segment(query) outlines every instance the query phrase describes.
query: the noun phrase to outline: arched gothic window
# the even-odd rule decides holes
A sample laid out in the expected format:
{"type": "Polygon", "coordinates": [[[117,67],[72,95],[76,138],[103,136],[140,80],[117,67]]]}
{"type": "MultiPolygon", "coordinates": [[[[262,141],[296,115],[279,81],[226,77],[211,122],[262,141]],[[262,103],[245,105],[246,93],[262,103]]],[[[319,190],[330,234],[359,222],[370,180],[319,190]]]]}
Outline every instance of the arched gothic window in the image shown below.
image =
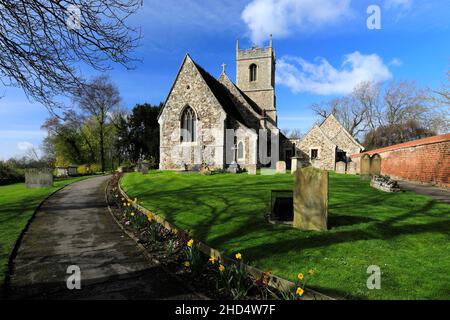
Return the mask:
{"type": "Polygon", "coordinates": [[[241,140],[238,144],[237,149],[237,158],[240,159],[244,159],[244,145],[242,141],[241,140]]]}
{"type": "Polygon", "coordinates": [[[257,80],[257,68],[256,64],[251,64],[249,68],[250,74],[250,82],[253,82],[257,80]]]}
{"type": "Polygon", "coordinates": [[[192,108],[188,106],[188,107],[185,108],[181,117],[181,136],[182,142],[192,142],[196,141],[196,117],[194,112],[192,108]]]}

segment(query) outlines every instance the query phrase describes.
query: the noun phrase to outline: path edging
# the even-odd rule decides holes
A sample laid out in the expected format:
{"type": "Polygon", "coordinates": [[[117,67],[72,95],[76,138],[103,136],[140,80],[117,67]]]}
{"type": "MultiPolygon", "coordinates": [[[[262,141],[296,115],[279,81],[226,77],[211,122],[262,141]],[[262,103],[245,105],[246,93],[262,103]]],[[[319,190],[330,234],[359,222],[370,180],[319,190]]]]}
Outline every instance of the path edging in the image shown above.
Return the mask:
{"type": "MultiPolygon", "coordinates": [[[[185,286],[191,291],[200,297],[206,300],[210,300],[210,298],[198,292],[191,286],[188,283],[184,282],[171,272],[168,271],[160,261],[150,256],[146,248],[140,243],[138,238],[132,233],[127,230],[120,222],[115,216],[109,204],[108,197],[108,188],[111,182],[111,178],[107,183],[105,189],[105,201],[107,205],[110,214],[112,218],[118,226],[129,238],[133,240],[138,248],[142,253],[147,260],[156,264],[169,274],[179,283],[185,286]]],[[[121,190],[119,186],[119,190],[121,190]]]]}
{"type": "MultiPolygon", "coordinates": [[[[133,207],[144,214],[151,214],[158,223],[171,232],[182,235],[184,238],[188,239],[192,238],[188,232],[178,228],[159,215],[154,212],[152,212],[135,202],[128,196],[122,188],[120,183],[121,179],[118,180],[118,190],[125,199],[130,200],[133,207]]],[[[197,244],[198,244],[200,251],[207,255],[212,256],[227,263],[236,263],[234,259],[232,259],[218,250],[209,246],[202,242],[194,239],[197,244]]],[[[272,274],[270,274],[268,283],[269,287],[282,291],[292,290],[296,286],[293,282],[272,274]]],[[[305,288],[306,296],[312,300],[336,300],[336,299],[311,289],[305,288]]],[[[245,264],[248,273],[255,278],[258,279],[268,274],[257,268],[245,264]]]]}

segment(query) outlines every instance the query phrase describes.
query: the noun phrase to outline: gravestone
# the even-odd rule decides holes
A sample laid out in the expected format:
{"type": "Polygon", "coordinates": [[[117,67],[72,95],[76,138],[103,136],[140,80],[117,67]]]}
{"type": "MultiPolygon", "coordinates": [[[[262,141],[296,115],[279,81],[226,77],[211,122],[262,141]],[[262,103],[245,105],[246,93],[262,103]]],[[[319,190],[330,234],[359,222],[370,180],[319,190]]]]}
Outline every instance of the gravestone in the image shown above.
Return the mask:
{"type": "Polygon", "coordinates": [[[68,176],[69,176],[73,177],[78,175],[78,170],[77,172],[78,166],[68,166],[67,169],[68,176]]]}
{"type": "Polygon", "coordinates": [[[380,175],[381,171],[381,156],[378,154],[373,154],[370,161],[370,174],[371,176],[380,175]]]}
{"type": "Polygon", "coordinates": [[[340,161],[336,163],[336,173],[343,174],[347,173],[346,172],[346,163],[342,161],[340,161]]]}
{"type": "Polygon", "coordinates": [[[284,161],[277,161],[276,166],[276,173],[279,174],[285,174],[286,172],[286,162],[284,161]]]}
{"type": "Polygon", "coordinates": [[[292,157],[291,160],[291,174],[294,174],[295,172],[296,171],[302,167],[301,158],[297,157],[292,157]]]}
{"type": "Polygon", "coordinates": [[[59,166],[57,167],[56,168],[56,177],[61,178],[67,178],[69,175],[68,171],[68,167],[63,166],[59,166]]]}
{"type": "Polygon", "coordinates": [[[25,172],[25,181],[27,188],[41,188],[52,187],[53,185],[53,177],[52,170],[48,168],[36,169],[38,168],[32,168],[30,169],[26,169],[25,172]]]}
{"type": "Polygon", "coordinates": [[[296,171],[295,175],[294,190],[293,194],[294,200],[294,217],[293,226],[298,229],[307,230],[323,231],[327,230],[328,202],[328,171],[319,169],[312,167],[307,167],[296,171]]]}
{"type": "Polygon", "coordinates": [[[256,175],[257,173],[257,169],[256,165],[251,165],[247,166],[247,173],[250,175],[256,175]]]}
{"type": "Polygon", "coordinates": [[[351,162],[347,163],[347,174],[357,175],[357,171],[356,162],[351,162]]]}
{"type": "Polygon", "coordinates": [[[361,178],[368,179],[370,176],[370,165],[371,167],[370,155],[366,154],[365,154],[361,157],[360,164],[360,172],[361,178]]]}

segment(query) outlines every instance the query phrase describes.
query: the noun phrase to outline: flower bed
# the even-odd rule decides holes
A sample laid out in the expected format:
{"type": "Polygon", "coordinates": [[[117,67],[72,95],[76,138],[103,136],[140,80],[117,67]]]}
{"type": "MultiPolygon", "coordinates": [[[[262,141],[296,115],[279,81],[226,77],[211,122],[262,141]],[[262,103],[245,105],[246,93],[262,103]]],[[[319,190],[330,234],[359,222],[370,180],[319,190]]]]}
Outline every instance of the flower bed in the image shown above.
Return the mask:
{"type": "Polygon", "coordinates": [[[189,287],[202,294],[213,299],[248,299],[252,300],[271,299],[301,299],[305,297],[304,293],[306,281],[299,280],[295,288],[284,293],[269,287],[271,276],[269,272],[261,273],[257,277],[249,275],[241,253],[236,253],[232,261],[221,259],[219,255],[213,254],[209,257],[202,252],[202,244],[190,239],[187,233],[175,230],[162,225],[157,215],[151,212],[143,212],[136,208],[143,204],[137,199],[129,199],[121,194],[118,182],[122,175],[116,173],[109,184],[107,192],[108,202],[116,219],[127,232],[131,234],[146,251],[148,257],[161,263],[167,271],[175,275],[189,287]]]}

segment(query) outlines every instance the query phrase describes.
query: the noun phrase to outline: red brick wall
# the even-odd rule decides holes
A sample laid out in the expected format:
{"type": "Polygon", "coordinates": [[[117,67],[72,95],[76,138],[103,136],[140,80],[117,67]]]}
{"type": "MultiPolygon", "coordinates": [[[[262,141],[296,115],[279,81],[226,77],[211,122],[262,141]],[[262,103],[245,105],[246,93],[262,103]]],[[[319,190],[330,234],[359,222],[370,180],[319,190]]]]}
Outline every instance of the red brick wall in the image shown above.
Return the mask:
{"type": "MultiPolygon", "coordinates": [[[[439,136],[419,140],[368,152],[370,154],[379,153],[382,158],[381,165],[381,174],[390,176],[395,179],[429,183],[450,188],[450,134],[439,136]]],[[[351,156],[357,160],[362,154],[351,156]]]]}

